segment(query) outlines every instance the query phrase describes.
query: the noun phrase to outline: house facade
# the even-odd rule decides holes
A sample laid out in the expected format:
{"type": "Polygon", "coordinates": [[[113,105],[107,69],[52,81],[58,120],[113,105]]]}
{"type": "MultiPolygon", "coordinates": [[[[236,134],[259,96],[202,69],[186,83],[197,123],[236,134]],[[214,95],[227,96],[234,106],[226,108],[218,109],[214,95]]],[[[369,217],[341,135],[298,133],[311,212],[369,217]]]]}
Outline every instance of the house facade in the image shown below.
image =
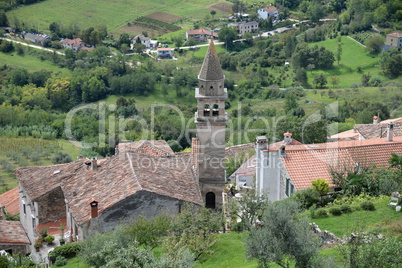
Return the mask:
{"type": "Polygon", "coordinates": [[[239,35],[243,35],[246,33],[257,33],[258,31],[258,22],[254,21],[249,22],[243,21],[242,22],[232,23],[228,24],[229,27],[234,27],[236,28],[239,35]]]}
{"type": "Polygon", "coordinates": [[[402,48],[402,33],[396,32],[395,33],[387,34],[386,37],[385,45],[388,46],[395,48],[402,48]]]}
{"type": "Polygon", "coordinates": [[[268,20],[270,17],[275,25],[278,21],[279,19],[279,13],[278,9],[274,6],[270,6],[268,7],[262,8],[257,11],[258,17],[259,19],[268,20]]]}
{"type": "Polygon", "coordinates": [[[15,254],[15,255],[19,254],[24,255],[30,252],[30,248],[31,242],[28,237],[23,227],[20,222],[16,221],[9,221],[0,219],[0,251],[3,250],[11,254],[15,254]]]}
{"type": "Polygon", "coordinates": [[[80,38],[70,39],[66,38],[61,41],[61,43],[64,49],[71,49],[75,52],[77,52],[81,47],[85,47],[85,45],[81,39],[80,38]]]}
{"type": "Polygon", "coordinates": [[[151,40],[151,38],[147,37],[146,37],[142,34],[138,34],[140,35],[135,36],[132,41],[133,43],[134,44],[139,42],[143,45],[148,49],[152,48],[156,48],[158,43],[156,40],[151,40]]]}
{"type": "Polygon", "coordinates": [[[157,48],[157,56],[158,58],[167,59],[171,59],[173,56],[174,55],[174,51],[170,48],[157,48]]]}
{"type": "Polygon", "coordinates": [[[196,42],[206,42],[210,39],[212,38],[216,40],[217,38],[218,40],[218,33],[211,31],[202,29],[198,29],[196,30],[187,30],[186,33],[186,40],[189,40],[189,38],[193,38],[196,42]]]}
{"type": "Polygon", "coordinates": [[[387,137],[374,139],[331,142],[319,144],[301,144],[297,145],[287,144],[276,144],[268,146],[267,137],[258,137],[256,145],[256,188],[258,193],[268,195],[269,200],[273,202],[284,199],[292,195],[296,191],[311,188],[312,181],[319,178],[324,179],[333,186],[331,173],[335,172],[343,174],[349,172],[354,172],[369,167],[374,164],[378,167],[387,166],[392,153],[402,155],[402,137],[393,137],[392,129],[391,125],[388,129],[387,137]]]}

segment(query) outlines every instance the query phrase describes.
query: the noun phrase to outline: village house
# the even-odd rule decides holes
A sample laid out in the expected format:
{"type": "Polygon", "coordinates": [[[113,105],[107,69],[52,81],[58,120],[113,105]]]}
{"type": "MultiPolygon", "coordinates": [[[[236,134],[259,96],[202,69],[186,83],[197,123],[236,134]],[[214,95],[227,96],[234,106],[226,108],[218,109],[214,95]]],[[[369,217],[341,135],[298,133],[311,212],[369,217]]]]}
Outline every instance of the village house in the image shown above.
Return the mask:
{"type": "Polygon", "coordinates": [[[290,132],[286,134],[283,144],[268,144],[266,137],[257,137],[256,154],[256,190],[261,194],[267,194],[270,201],[272,202],[284,199],[292,195],[295,191],[310,188],[313,180],[320,178],[324,179],[333,186],[332,181],[331,170],[340,173],[354,172],[369,167],[374,164],[378,167],[387,166],[392,153],[402,155],[402,137],[394,137],[393,132],[392,123],[390,123],[387,130],[387,134],[385,138],[331,142],[319,144],[289,144],[293,138],[290,132]]]}
{"type": "Polygon", "coordinates": [[[211,31],[202,29],[199,29],[195,30],[187,30],[186,33],[186,40],[189,40],[189,38],[193,38],[195,41],[196,42],[206,42],[210,39],[212,38],[216,40],[217,38],[218,40],[218,33],[211,31]]]}
{"type": "Polygon", "coordinates": [[[81,48],[86,46],[80,38],[70,39],[66,38],[62,40],[61,43],[64,49],[71,49],[75,52],[77,52],[81,48]]]}
{"type": "Polygon", "coordinates": [[[0,250],[4,250],[10,254],[20,254],[24,255],[30,252],[30,248],[31,242],[28,237],[23,227],[20,222],[16,221],[8,221],[2,218],[2,213],[0,209],[0,250]]]}
{"type": "Polygon", "coordinates": [[[395,33],[387,34],[386,37],[385,45],[394,48],[402,48],[402,33],[397,32],[393,32],[395,33]]]}
{"type": "Polygon", "coordinates": [[[173,56],[174,55],[174,51],[170,48],[157,48],[157,56],[158,58],[167,59],[171,59],[173,56]]]}
{"type": "Polygon", "coordinates": [[[24,40],[30,41],[31,42],[35,44],[42,45],[44,45],[43,44],[45,40],[50,38],[51,37],[45,34],[44,34],[26,33],[24,36],[24,40]]]}
{"type": "Polygon", "coordinates": [[[147,37],[146,37],[142,34],[138,34],[140,35],[135,36],[132,41],[133,44],[140,42],[140,44],[144,45],[147,49],[154,48],[156,48],[158,44],[158,41],[156,40],[151,40],[151,38],[147,37]]]}
{"type": "Polygon", "coordinates": [[[227,25],[230,27],[235,27],[237,30],[238,34],[242,36],[243,35],[246,33],[257,33],[258,31],[258,22],[254,21],[249,22],[243,21],[241,22],[231,23],[227,25]]]}
{"type": "Polygon", "coordinates": [[[279,14],[278,9],[274,6],[270,6],[268,7],[262,8],[257,11],[258,17],[259,19],[268,20],[270,17],[272,20],[273,24],[275,24],[278,22],[279,18],[279,14]]]}

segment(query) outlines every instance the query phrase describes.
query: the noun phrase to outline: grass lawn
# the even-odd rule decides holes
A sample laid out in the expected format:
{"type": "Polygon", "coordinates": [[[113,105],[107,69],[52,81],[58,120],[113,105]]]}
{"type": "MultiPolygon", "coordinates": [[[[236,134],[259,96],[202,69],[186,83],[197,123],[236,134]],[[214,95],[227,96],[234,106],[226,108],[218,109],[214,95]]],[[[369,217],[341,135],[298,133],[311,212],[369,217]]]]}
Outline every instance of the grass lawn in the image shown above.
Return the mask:
{"type": "Polygon", "coordinates": [[[57,22],[62,24],[66,27],[70,25],[76,25],[82,29],[96,26],[105,25],[109,31],[114,31],[141,16],[144,16],[156,12],[163,12],[181,17],[185,17],[197,20],[204,18],[210,11],[207,7],[217,3],[224,3],[227,1],[221,0],[155,0],[151,1],[143,0],[126,1],[120,0],[111,1],[103,0],[47,0],[42,2],[26,6],[7,12],[7,16],[13,26],[16,20],[40,31],[48,31],[49,24],[53,22],[57,22]]]}
{"type": "MultiPolygon", "coordinates": [[[[339,66],[335,60],[333,69],[327,70],[317,70],[307,71],[308,75],[308,80],[310,84],[313,84],[314,76],[323,73],[327,76],[328,82],[327,87],[333,87],[330,77],[335,76],[339,78],[339,83],[338,87],[350,87],[353,83],[360,84],[361,82],[362,73],[370,73],[372,77],[378,75],[385,82],[391,81],[396,82],[401,82],[402,78],[390,80],[384,76],[378,66],[378,54],[367,52],[365,48],[359,44],[344,35],[342,38],[342,52],[339,66]],[[359,67],[361,68],[361,73],[356,69],[359,67]]],[[[328,39],[324,41],[312,43],[308,46],[313,46],[315,45],[322,46],[336,54],[337,46],[337,39],[328,39]]]]}
{"type": "Polygon", "coordinates": [[[66,68],[61,68],[57,65],[51,62],[46,60],[42,61],[38,57],[26,54],[24,55],[19,55],[15,52],[10,53],[6,53],[0,52],[0,59],[1,65],[5,64],[14,68],[23,68],[27,69],[30,73],[42,70],[45,70],[55,72],[61,72],[62,74],[67,76],[71,74],[70,70],[66,68]]]}
{"type": "Polygon", "coordinates": [[[386,222],[387,223],[395,221],[402,218],[402,212],[396,212],[394,208],[388,206],[389,197],[384,197],[374,202],[376,209],[375,211],[357,211],[347,214],[343,214],[340,216],[330,216],[326,218],[315,218],[311,220],[318,225],[321,230],[327,230],[333,233],[337,236],[341,238],[344,234],[347,235],[353,232],[366,231],[374,227],[379,224],[386,222]]]}
{"type": "Polygon", "coordinates": [[[66,265],[64,266],[57,266],[53,264],[51,267],[56,268],[54,267],[67,268],[87,268],[88,266],[84,263],[77,257],[73,257],[75,258],[68,259],[68,261],[66,265]]]}

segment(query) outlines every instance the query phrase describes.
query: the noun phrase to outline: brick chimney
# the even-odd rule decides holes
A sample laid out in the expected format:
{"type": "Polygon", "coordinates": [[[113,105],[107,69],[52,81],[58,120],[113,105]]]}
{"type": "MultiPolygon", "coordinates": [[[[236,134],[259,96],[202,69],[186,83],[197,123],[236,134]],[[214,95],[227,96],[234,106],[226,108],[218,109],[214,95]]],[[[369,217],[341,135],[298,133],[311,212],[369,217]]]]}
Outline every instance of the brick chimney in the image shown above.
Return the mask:
{"type": "Polygon", "coordinates": [[[377,116],[373,116],[373,124],[378,124],[379,122],[379,117],[377,116]]]}
{"type": "Polygon", "coordinates": [[[96,171],[97,169],[97,159],[96,158],[92,158],[91,163],[91,170],[92,170],[96,171]]]}
{"type": "Polygon", "coordinates": [[[287,132],[285,133],[284,134],[284,138],[283,142],[284,144],[288,144],[292,143],[293,139],[292,141],[292,133],[288,132],[287,132]]]}
{"type": "Polygon", "coordinates": [[[91,210],[90,211],[90,216],[91,218],[95,218],[98,217],[98,203],[93,197],[90,203],[91,210]]]}
{"type": "Polygon", "coordinates": [[[391,122],[388,124],[387,131],[387,136],[386,141],[393,141],[393,126],[394,126],[393,122],[391,122]]]}

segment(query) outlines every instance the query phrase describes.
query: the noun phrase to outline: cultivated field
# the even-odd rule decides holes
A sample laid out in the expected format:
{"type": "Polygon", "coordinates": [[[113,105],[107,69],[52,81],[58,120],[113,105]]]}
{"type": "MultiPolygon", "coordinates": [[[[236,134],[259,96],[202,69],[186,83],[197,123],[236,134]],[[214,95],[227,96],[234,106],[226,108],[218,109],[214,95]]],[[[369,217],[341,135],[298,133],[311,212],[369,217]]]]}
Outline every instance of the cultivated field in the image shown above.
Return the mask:
{"type": "Polygon", "coordinates": [[[152,0],[154,1],[140,0],[129,1],[123,0],[116,0],[112,1],[104,0],[47,0],[36,4],[22,7],[7,13],[12,25],[26,23],[24,24],[41,31],[48,31],[48,27],[50,23],[55,22],[61,23],[65,26],[76,25],[81,28],[87,28],[93,26],[107,25],[108,31],[114,31],[139,17],[144,16],[158,12],[161,12],[182,18],[185,17],[196,20],[204,18],[210,11],[207,7],[219,3],[228,3],[223,0],[152,0]]]}

